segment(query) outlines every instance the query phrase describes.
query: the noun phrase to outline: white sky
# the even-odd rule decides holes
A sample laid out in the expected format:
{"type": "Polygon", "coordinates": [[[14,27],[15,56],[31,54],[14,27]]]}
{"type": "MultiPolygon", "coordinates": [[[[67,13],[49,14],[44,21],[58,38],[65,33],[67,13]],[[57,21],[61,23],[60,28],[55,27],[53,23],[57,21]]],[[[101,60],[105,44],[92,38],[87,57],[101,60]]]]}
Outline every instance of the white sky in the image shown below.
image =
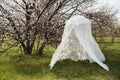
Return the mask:
{"type": "Polygon", "coordinates": [[[98,1],[100,5],[101,7],[101,5],[105,5],[109,7],[111,7],[118,10],[118,12],[117,16],[119,19],[120,22],[120,0],[98,0],[98,1]]]}
{"type": "Polygon", "coordinates": [[[109,2],[111,6],[114,6],[112,7],[118,10],[117,18],[118,16],[119,20],[120,22],[120,0],[108,0],[108,4],[109,2]]]}
{"type": "Polygon", "coordinates": [[[110,5],[117,9],[120,9],[120,0],[108,0],[108,3],[110,3],[110,5]]]}
{"type": "Polygon", "coordinates": [[[98,2],[100,5],[104,5],[111,6],[116,9],[120,9],[120,0],[98,0],[98,2]]]}

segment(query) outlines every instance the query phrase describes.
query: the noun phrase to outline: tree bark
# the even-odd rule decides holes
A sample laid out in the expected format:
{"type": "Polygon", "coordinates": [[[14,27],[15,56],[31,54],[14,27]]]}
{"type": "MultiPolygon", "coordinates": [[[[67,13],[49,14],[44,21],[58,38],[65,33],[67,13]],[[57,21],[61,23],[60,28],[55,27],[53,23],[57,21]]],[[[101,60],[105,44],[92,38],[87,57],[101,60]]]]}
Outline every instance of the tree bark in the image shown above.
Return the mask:
{"type": "Polygon", "coordinates": [[[45,39],[44,41],[41,45],[37,53],[37,54],[42,55],[43,53],[43,51],[46,45],[47,41],[45,39]]]}
{"type": "Polygon", "coordinates": [[[30,41],[31,40],[27,40],[26,45],[24,48],[24,53],[27,54],[31,54],[32,52],[32,47],[34,46],[31,46],[30,41]]]}
{"type": "Polygon", "coordinates": [[[37,53],[37,54],[42,55],[43,53],[43,51],[46,45],[48,40],[47,36],[47,32],[45,32],[45,36],[44,34],[45,37],[44,40],[39,49],[37,53]]]}
{"type": "Polygon", "coordinates": [[[25,47],[24,49],[24,53],[27,54],[31,54],[32,52],[32,48],[30,47],[25,47]]]}

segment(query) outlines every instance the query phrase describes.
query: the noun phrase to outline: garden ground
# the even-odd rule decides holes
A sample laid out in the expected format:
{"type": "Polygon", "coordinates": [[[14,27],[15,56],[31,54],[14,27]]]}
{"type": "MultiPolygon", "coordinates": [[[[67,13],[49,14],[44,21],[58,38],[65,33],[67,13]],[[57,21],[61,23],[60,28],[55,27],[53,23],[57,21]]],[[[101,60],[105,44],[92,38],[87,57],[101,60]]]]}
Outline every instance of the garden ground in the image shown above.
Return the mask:
{"type": "Polygon", "coordinates": [[[0,55],[0,80],[120,80],[120,44],[111,44],[103,50],[102,50],[106,58],[106,59],[105,63],[109,66],[110,70],[111,71],[106,71],[97,64],[95,63],[91,63],[87,60],[85,61],[81,61],[75,62],[71,60],[67,59],[62,61],[58,61],[55,65],[52,70],[50,70],[49,65],[52,55],[53,54],[55,49],[46,47],[44,51],[44,55],[42,56],[34,55],[25,55],[20,51],[16,51],[18,50],[14,48],[9,51],[5,54],[0,55]]]}

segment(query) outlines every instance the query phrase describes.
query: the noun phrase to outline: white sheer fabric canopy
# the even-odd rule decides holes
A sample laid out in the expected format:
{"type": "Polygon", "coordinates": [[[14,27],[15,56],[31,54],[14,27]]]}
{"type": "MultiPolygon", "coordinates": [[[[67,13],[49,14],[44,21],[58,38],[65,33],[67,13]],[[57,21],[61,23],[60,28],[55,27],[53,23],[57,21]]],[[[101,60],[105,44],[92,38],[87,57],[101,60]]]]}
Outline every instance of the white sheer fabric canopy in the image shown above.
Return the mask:
{"type": "Polygon", "coordinates": [[[107,65],[102,62],[105,61],[105,58],[103,54],[99,48],[99,47],[92,35],[91,28],[91,21],[88,19],[82,16],[77,15],[72,17],[66,22],[66,23],[63,34],[61,43],[59,45],[52,57],[52,59],[50,65],[51,70],[52,68],[57,61],[60,60],[67,59],[67,58],[71,59],[75,61],[81,60],[85,60],[87,59],[91,61],[89,62],[95,62],[97,63],[106,70],[109,71],[109,69],[107,65]]]}

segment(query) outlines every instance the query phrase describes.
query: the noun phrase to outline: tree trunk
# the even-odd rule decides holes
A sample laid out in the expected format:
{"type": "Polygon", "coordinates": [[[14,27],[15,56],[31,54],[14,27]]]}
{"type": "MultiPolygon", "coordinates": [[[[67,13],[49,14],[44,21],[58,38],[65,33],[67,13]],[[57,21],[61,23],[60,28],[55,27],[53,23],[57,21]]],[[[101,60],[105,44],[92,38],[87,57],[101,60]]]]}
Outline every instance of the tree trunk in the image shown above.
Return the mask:
{"type": "Polygon", "coordinates": [[[26,46],[24,48],[24,53],[27,54],[31,54],[32,52],[32,47],[30,45],[30,41],[29,39],[26,43],[26,46]]]}
{"type": "Polygon", "coordinates": [[[46,31],[44,37],[45,37],[43,42],[40,47],[37,53],[37,54],[42,55],[43,53],[43,49],[44,49],[46,45],[48,40],[47,36],[47,32],[46,31]]]}
{"type": "Polygon", "coordinates": [[[24,49],[24,53],[27,54],[31,54],[32,52],[32,48],[29,47],[25,47],[24,49]]]}
{"type": "Polygon", "coordinates": [[[41,45],[37,53],[37,54],[42,55],[43,53],[43,51],[47,42],[46,43],[46,39],[41,45]]]}

